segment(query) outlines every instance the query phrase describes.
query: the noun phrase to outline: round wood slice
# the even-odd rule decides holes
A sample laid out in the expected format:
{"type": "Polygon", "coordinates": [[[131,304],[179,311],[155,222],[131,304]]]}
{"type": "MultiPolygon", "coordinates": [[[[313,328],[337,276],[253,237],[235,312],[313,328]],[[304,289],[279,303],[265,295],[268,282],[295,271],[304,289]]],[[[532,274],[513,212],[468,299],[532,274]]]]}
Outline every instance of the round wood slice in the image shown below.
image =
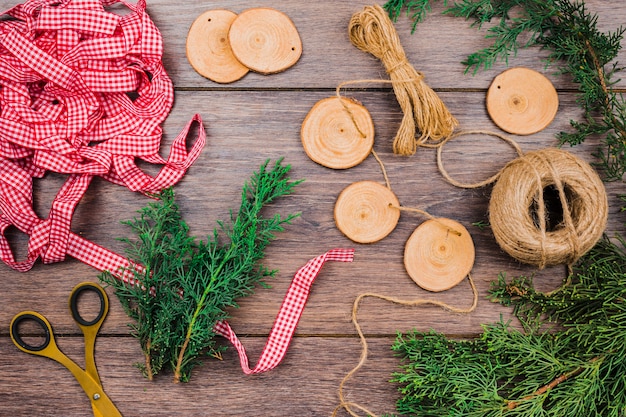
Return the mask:
{"type": "Polygon", "coordinates": [[[371,152],[374,142],[374,125],[369,112],[364,106],[350,99],[335,97],[331,97],[318,101],[306,116],[301,128],[301,139],[305,152],[312,160],[321,165],[335,169],[345,169],[353,167],[361,163],[371,152]]]}
{"type": "Polygon", "coordinates": [[[553,121],[558,109],[559,101],[557,92],[550,80],[539,72],[523,67],[508,69],[494,79],[487,92],[486,102],[488,113],[496,125],[506,132],[521,135],[527,135],[536,133],[547,127],[553,121]]]}
{"type": "Polygon", "coordinates": [[[228,33],[232,23],[237,16],[234,12],[227,10],[209,10],[198,17],[191,26],[187,37],[186,48],[187,58],[194,69],[203,76],[218,83],[230,83],[238,80],[248,73],[249,69],[240,63],[233,54],[228,37],[228,33]]]}
{"type": "Polygon", "coordinates": [[[341,192],[335,204],[334,215],[337,228],[350,239],[358,243],[372,243],[381,240],[394,230],[400,217],[400,210],[391,206],[399,207],[399,201],[393,192],[388,188],[378,183],[371,181],[362,181],[351,184],[341,192]]]}
{"type": "Polygon", "coordinates": [[[452,288],[462,281],[470,272],[473,266],[475,258],[475,249],[471,236],[464,226],[457,222],[446,218],[438,218],[434,220],[429,220],[420,225],[412,234],[405,245],[404,262],[407,272],[417,285],[427,290],[437,292],[452,288]]]}
{"type": "Polygon", "coordinates": [[[236,58],[244,65],[254,71],[264,74],[270,74],[283,71],[292,66],[298,61],[302,53],[302,42],[295,26],[288,16],[281,12],[270,8],[253,8],[240,13],[230,27],[229,36],[231,47],[236,58]]]}

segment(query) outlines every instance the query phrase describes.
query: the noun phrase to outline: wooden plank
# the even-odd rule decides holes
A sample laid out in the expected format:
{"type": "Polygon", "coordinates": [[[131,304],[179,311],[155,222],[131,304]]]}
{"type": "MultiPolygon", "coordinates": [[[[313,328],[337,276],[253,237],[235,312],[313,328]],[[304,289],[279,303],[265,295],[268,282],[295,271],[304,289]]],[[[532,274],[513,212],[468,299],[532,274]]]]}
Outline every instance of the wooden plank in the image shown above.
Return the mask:
{"type": "MultiPolygon", "coordinates": [[[[472,297],[467,282],[443,293],[429,293],[416,286],[404,271],[401,258],[405,241],[425,218],[404,212],[395,231],[383,241],[369,245],[354,244],[337,230],[331,215],[336,197],[345,186],[359,180],[383,181],[380,168],[372,157],[353,169],[336,171],[316,165],[305,154],[298,138],[302,121],[315,102],[333,94],[337,84],[348,80],[388,78],[379,61],[351,45],[346,33],[348,20],[364,6],[355,2],[245,1],[186,2],[185,7],[167,0],[149,0],[148,9],[164,36],[166,67],[177,88],[175,106],[164,126],[163,155],[167,155],[169,144],[196,111],[203,116],[209,144],[177,188],[178,201],[194,235],[204,237],[237,206],[242,183],[264,160],[282,157],[293,166],[293,178],[306,178],[293,195],[274,203],[269,211],[303,213],[270,247],[265,260],[268,266],[280,270],[270,289],[260,289],[232,312],[231,324],[242,337],[252,363],[256,363],[293,273],[307,260],[332,247],[356,247],[356,260],[351,264],[328,263],[318,278],[286,359],[274,372],[247,378],[241,371],[234,351],[229,348],[222,362],[210,360],[196,371],[190,384],[172,384],[167,374],[150,383],[131,365],[142,359],[138,343],[130,336],[125,315],[110,289],[111,311],[98,340],[96,357],[105,389],[125,416],[216,415],[243,416],[330,415],[338,402],[337,391],[342,377],[359,361],[360,345],[349,317],[356,296],[370,291],[409,299],[424,298],[462,307],[469,305],[472,297]],[[257,6],[275,7],[292,17],[304,41],[304,53],[299,63],[284,73],[267,76],[252,73],[236,83],[222,86],[196,75],[185,58],[185,36],[190,23],[207,8],[228,8],[238,12],[257,6]]],[[[387,380],[400,363],[389,349],[396,331],[436,329],[453,337],[468,337],[479,333],[481,324],[510,317],[509,310],[486,301],[489,284],[503,271],[510,275],[535,274],[535,282],[544,290],[555,288],[566,274],[563,266],[536,271],[534,267],[521,265],[500,250],[490,230],[476,228],[472,223],[485,220],[491,187],[474,190],[458,189],[445,182],[436,167],[434,150],[421,149],[413,157],[399,157],[391,153],[391,142],[402,116],[394,96],[386,84],[344,90],[345,95],[359,99],[371,112],[377,131],[375,149],[383,160],[392,185],[402,204],[462,222],[472,234],[477,252],[473,274],[480,296],[477,310],[470,315],[451,314],[437,307],[404,307],[370,299],[363,301],[358,317],[370,345],[370,360],[347,386],[348,397],[378,413],[393,412],[397,388],[387,380]]],[[[0,294],[0,413],[13,416],[50,415],[92,415],[88,402],[69,373],[57,363],[18,352],[8,336],[9,320],[19,311],[32,308],[47,316],[61,336],[59,346],[82,365],[82,338],[67,311],[67,296],[77,282],[97,280],[97,272],[73,259],[53,265],[37,265],[25,275],[2,266],[3,288],[0,294]]],[[[441,15],[442,3],[437,1],[431,14],[412,36],[406,15],[396,25],[409,60],[426,75],[427,83],[438,90],[463,129],[496,130],[484,109],[484,93],[494,76],[505,68],[504,63],[473,75],[464,75],[460,61],[470,53],[488,44],[482,33],[459,19],[441,15]]],[[[125,246],[116,239],[130,233],[119,221],[130,219],[148,198],[96,179],[77,209],[71,228],[77,233],[121,254],[125,246]]],[[[468,136],[446,145],[445,165],[455,178],[476,182],[501,168],[514,154],[507,145],[485,136],[468,136]]],[[[542,133],[516,139],[525,151],[556,145],[555,133],[569,128],[569,120],[581,118],[572,82],[543,67],[546,53],[534,49],[521,51],[509,64],[530,66],[549,75],[559,89],[560,107],[556,120],[542,133]]],[[[588,9],[599,13],[599,28],[610,31],[625,21],[626,11],[619,1],[587,0],[588,9]]],[[[65,177],[55,173],[35,182],[36,211],[43,218],[65,177]]],[[[624,233],[625,214],[620,211],[623,183],[606,184],[611,206],[608,232],[624,233]]],[[[9,239],[23,259],[26,249],[26,237],[12,230],[9,239]]],[[[569,150],[590,161],[598,139],[569,150]]],[[[0,0],[2,10],[18,2],[0,0]]],[[[144,166],[148,172],[157,172],[154,166],[144,166]]],[[[618,60],[626,61],[624,50],[618,60]]]]}
{"type": "MultiPolygon", "coordinates": [[[[357,246],[357,261],[351,265],[330,265],[319,282],[332,287],[322,288],[324,304],[311,317],[319,320],[325,310],[347,312],[354,297],[361,292],[374,290],[395,294],[422,294],[426,297],[455,300],[468,289],[434,295],[421,292],[408,278],[402,266],[402,249],[410,234],[425,218],[404,213],[396,230],[383,241],[370,245],[354,245],[335,228],[332,214],[335,199],[344,187],[355,181],[368,179],[383,182],[380,168],[372,157],[354,169],[335,171],[322,167],[309,160],[302,150],[298,134],[300,121],[316,100],[324,97],[326,93],[308,93],[305,98],[296,92],[268,93],[196,92],[179,94],[177,104],[166,126],[167,140],[172,138],[190,115],[187,109],[195,109],[204,115],[209,136],[207,148],[177,189],[179,202],[193,233],[201,238],[211,232],[219,219],[227,219],[229,209],[237,207],[241,185],[264,160],[282,157],[293,166],[293,177],[307,179],[293,195],[275,204],[275,209],[284,212],[302,212],[302,216],[270,247],[267,260],[270,266],[280,270],[279,279],[273,280],[273,290],[260,290],[254,299],[260,301],[253,307],[244,299],[240,313],[244,316],[243,331],[253,331],[246,326],[268,325],[273,319],[292,274],[309,259],[331,247],[357,246]],[[236,109],[257,109],[243,114],[236,109]],[[252,134],[248,126],[258,126],[252,134]]],[[[478,251],[475,273],[482,295],[499,272],[532,273],[533,268],[519,266],[499,250],[489,230],[480,230],[470,224],[485,219],[489,198],[489,186],[481,190],[462,190],[447,184],[436,169],[433,150],[421,149],[412,158],[391,155],[389,139],[401,117],[391,94],[359,92],[353,95],[369,106],[378,130],[376,148],[385,164],[393,189],[404,206],[422,208],[434,215],[452,218],[464,223],[473,235],[478,251]]],[[[73,228],[75,232],[121,254],[125,248],[116,238],[129,237],[129,230],[119,222],[132,218],[149,199],[97,180],[76,211],[73,228]]],[[[469,136],[449,144],[444,154],[450,173],[459,179],[478,180],[495,171],[515,155],[507,146],[492,138],[469,136]]],[[[38,266],[27,275],[7,270],[8,279],[24,297],[36,290],[36,283],[56,279],[73,283],[85,279],[95,279],[95,272],[71,260],[71,266],[62,265],[38,266]],[[64,276],[69,271],[80,271],[71,280],[64,276]]],[[[461,98],[446,92],[444,98],[461,121],[461,125],[476,128],[491,128],[480,104],[484,96],[479,93],[466,94],[461,98]]],[[[555,145],[553,133],[566,125],[572,114],[573,96],[565,95],[561,112],[554,125],[537,137],[518,137],[525,151],[555,145]]],[[[38,212],[44,216],[56,190],[60,187],[62,176],[43,179],[38,190],[38,212]]],[[[612,196],[611,231],[623,230],[616,195],[620,193],[620,184],[606,184],[612,196]]],[[[315,322],[307,332],[318,334],[352,332],[346,324],[331,324],[331,318],[322,326],[315,322]]],[[[483,314],[474,315],[473,330],[486,319],[497,319],[499,313],[488,306],[483,314]]],[[[549,278],[555,270],[544,272],[553,286],[561,279],[562,270],[556,267],[556,276],[549,278]]],[[[7,290],[0,301],[16,303],[13,292],[7,290]]],[[[588,159],[588,148],[578,147],[571,150],[588,159]]],[[[67,284],[61,295],[63,300],[73,285],[67,284]]],[[[2,320],[8,320],[10,313],[2,311],[2,320]]],[[[380,331],[390,333],[389,322],[380,331]]],[[[301,326],[306,329],[307,314],[301,326]]]]}
{"type": "MultiPolygon", "coordinates": [[[[269,93],[181,92],[171,117],[166,124],[166,136],[169,141],[190,116],[188,109],[195,109],[204,115],[209,136],[208,144],[200,158],[177,188],[179,202],[193,233],[199,237],[206,236],[216,225],[217,220],[226,220],[229,209],[237,207],[241,185],[264,160],[282,157],[293,166],[293,177],[307,179],[293,195],[276,203],[273,209],[283,212],[301,212],[302,216],[269,248],[267,264],[281,271],[271,290],[261,290],[250,300],[242,300],[241,310],[234,312],[234,322],[243,332],[262,333],[268,331],[293,273],[309,259],[332,247],[357,247],[356,261],[350,265],[329,265],[314,289],[322,294],[319,305],[314,296],[299,331],[316,334],[353,333],[347,318],[352,301],[359,293],[371,291],[453,301],[471,300],[466,286],[441,294],[429,294],[416,287],[406,274],[402,264],[403,243],[425,218],[404,213],[396,230],[383,241],[369,245],[355,245],[336,229],[332,216],[334,202],[342,189],[353,182],[367,179],[383,182],[380,168],[372,157],[353,169],[336,171],[316,165],[304,154],[299,139],[299,126],[309,108],[326,93],[309,93],[303,98],[299,92],[269,93]],[[243,114],[235,109],[252,108],[243,114]],[[252,134],[249,126],[257,126],[252,134]]],[[[446,183],[436,169],[433,150],[421,149],[412,157],[392,156],[389,140],[400,118],[393,96],[384,92],[358,92],[353,95],[368,105],[378,128],[376,148],[385,164],[394,191],[404,206],[422,208],[434,215],[456,219],[470,229],[478,251],[474,273],[482,297],[499,272],[532,274],[535,268],[520,266],[499,250],[489,230],[480,230],[470,224],[486,219],[490,188],[471,190],[458,189],[446,183]]],[[[121,254],[125,247],[116,239],[129,236],[129,230],[119,222],[132,218],[149,199],[102,181],[96,181],[76,211],[73,226],[75,232],[121,254]]],[[[75,283],[96,278],[96,272],[73,261],[69,263],[37,267],[26,275],[7,270],[6,275],[10,290],[0,294],[0,303],[13,305],[13,311],[1,310],[0,317],[6,323],[14,312],[26,307],[41,282],[51,282],[39,290],[60,297],[54,304],[64,313],[65,297],[75,283]],[[53,282],[64,283],[61,291],[53,282]]],[[[469,136],[449,144],[444,154],[450,173],[461,179],[478,180],[495,171],[515,155],[508,146],[491,138],[469,136]]],[[[491,128],[481,105],[482,93],[465,94],[461,97],[446,92],[443,96],[464,127],[491,128]]],[[[436,310],[432,312],[437,327],[444,323],[447,332],[477,332],[481,322],[498,320],[500,311],[487,304],[467,321],[448,323],[447,314],[436,310]]],[[[573,115],[573,97],[565,94],[561,113],[554,125],[538,136],[517,138],[526,151],[556,144],[552,133],[564,126],[573,115]]],[[[63,177],[54,175],[41,181],[38,191],[38,211],[43,217],[63,177]]],[[[611,193],[611,231],[623,231],[623,216],[619,215],[620,184],[606,184],[611,193]]],[[[375,332],[394,333],[393,324],[406,328],[413,320],[374,312],[380,327],[375,332]]],[[[564,269],[557,267],[540,273],[548,287],[558,285],[564,269]]],[[[119,310],[110,317],[118,331],[125,331],[123,313],[119,310]]],[[[588,159],[588,148],[578,147],[571,150],[588,159]]]]}
{"type": "MultiPolygon", "coordinates": [[[[334,88],[340,83],[348,80],[388,78],[381,63],[372,56],[360,51],[351,44],[348,35],[348,24],[353,14],[362,11],[365,5],[352,2],[282,2],[278,0],[260,2],[248,1],[215,1],[209,5],[199,2],[190,4],[182,10],[177,4],[163,0],[149,2],[148,10],[162,32],[165,40],[165,57],[167,68],[178,87],[209,88],[334,88]],[[203,78],[192,70],[185,56],[185,44],[187,31],[191,24],[200,14],[209,9],[228,9],[238,13],[250,8],[259,6],[276,8],[290,16],[297,28],[303,41],[303,54],[299,62],[292,68],[284,73],[267,76],[251,73],[238,82],[222,86],[203,78]]],[[[485,89],[494,77],[506,67],[503,62],[488,71],[480,71],[474,76],[464,74],[465,69],[461,62],[470,54],[491,44],[485,39],[487,24],[481,32],[460,18],[442,15],[443,2],[433,2],[432,12],[423,23],[419,25],[415,33],[411,36],[411,21],[404,15],[397,20],[396,28],[410,63],[425,74],[428,84],[435,88],[485,89]]],[[[546,72],[559,87],[571,88],[572,84],[564,77],[554,76],[558,68],[544,69],[547,52],[532,48],[519,51],[517,57],[512,57],[508,64],[512,66],[527,66],[546,72]]],[[[619,0],[604,1],[593,0],[585,2],[589,10],[598,14],[598,28],[603,31],[615,31],[623,20],[618,17],[624,13],[619,0]]],[[[626,61],[626,52],[622,51],[617,59],[621,62],[626,61]]],[[[626,86],[625,81],[621,81],[620,86],[626,86]]]]}
{"type": "MultiPolygon", "coordinates": [[[[292,347],[281,366],[270,373],[249,377],[241,373],[235,351],[227,352],[222,361],[208,360],[196,369],[189,383],[174,384],[167,373],[151,382],[141,378],[132,363],[142,359],[137,345],[125,343],[128,338],[115,338],[99,337],[96,358],[104,390],[125,417],[144,416],[211,416],[215,415],[242,416],[330,415],[339,402],[337,392],[341,379],[358,361],[360,349],[357,339],[301,337],[294,339],[292,347]],[[124,343],[124,349],[119,348],[120,342],[124,343]]],[[[2,383],[0,387],[0,402],[3,408],[2,414],[16,417],[37,415],[56,416],[93,416],[90,405],[79,386],[68,371],[60,365],[48,359],[27,356],[19,351],[19,356],[1,354],[2,383]]],[[[358,401],[379,412],[393,410],[397,387],[387,382],[400,363],[390,350],[392,338],[370,340],[371,361],[345,386],[348,400],[358,401]]],[[[59,345],[67,355],[81,363],[82,343],[81,338],[69,337],[60,341],[59,345]]],[[[258,357],[264,342],[258,338],[244,338],[243,342],[250,348],[251,358],[258,357]]],[[[0,352],[12,351],[13,347],[6,338],[0,338],[0,352]]]]}

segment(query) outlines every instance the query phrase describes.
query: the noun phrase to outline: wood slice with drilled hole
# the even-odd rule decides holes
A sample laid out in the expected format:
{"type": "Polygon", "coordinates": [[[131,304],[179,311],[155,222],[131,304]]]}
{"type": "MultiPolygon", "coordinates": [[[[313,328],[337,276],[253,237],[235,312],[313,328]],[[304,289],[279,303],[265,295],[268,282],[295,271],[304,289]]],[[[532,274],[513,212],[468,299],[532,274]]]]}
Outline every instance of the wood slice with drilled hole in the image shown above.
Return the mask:
{"type": "Polygon", "coordinates": [[[253,8],[243,12],[233,21],[229,33],[231,47],[236,58],[244,65],[256,72],[264,74],[269,74],[281,72],[293,66],[299,59],[302,53],[302,43],[296,27],[288,16],[281,12],[270,8],[253,8]]]}
{"type": "Polygon", "coordinates": [[[446,218],[439,218],[426,221],[417,228],[410,237],[405,245],[404,260],[406,271],[416,284],[424,289],[435,292],[443,291],[452,288],[462,281],[470,272],[473,266],[475,258],[475,248],[471,236],[464,226],[457,222],[446,218]]]}
{"type": "Polygon", "coordinates": [[[329,97],[316,103],[307,115],[301,127],[301,138],[304,149],[309,158],[323,166],[335,169],[345,169],[353,167],[361,163],[371,152],[374,142],[374,125],[370,114],[366,108],[354,100],[336,97],[329,97]]]}
{"type": "Polygon", "coordinates": [[[378,183],[371,181],[362,181],[351,184],[341,192],[336,202],[334,210],[334,217],[338,229],[354,242],[361,243],[373,243],[383,239],[394,230],[400,217],[399,202],[394,193],[388,188],[378,183]]]}
{"type": "Polygon", "coordinates": [[[229,83],[239,80],[249,72],[248,68],[240,63],[234,55],[230,46],[228,35],[231,25],[237,16],[234,12],[227,10],[209,10],[198,17],[191,26],[186,40],[186,55],[192,67],[201,75],[213,81],[220,83],[229,83]]]}
{"type": "Polygon", "coordinates": [[[536,133],[544,129],[552,122],[558,110],[559,101],[557,92],[550,80],[539,72],[523,67],[509,69],[503,72],[494,79],[487,92],[486,102],[488,113],[495,124],[503,130],[509,133],[521,135],[528,135],[536,133]]]}

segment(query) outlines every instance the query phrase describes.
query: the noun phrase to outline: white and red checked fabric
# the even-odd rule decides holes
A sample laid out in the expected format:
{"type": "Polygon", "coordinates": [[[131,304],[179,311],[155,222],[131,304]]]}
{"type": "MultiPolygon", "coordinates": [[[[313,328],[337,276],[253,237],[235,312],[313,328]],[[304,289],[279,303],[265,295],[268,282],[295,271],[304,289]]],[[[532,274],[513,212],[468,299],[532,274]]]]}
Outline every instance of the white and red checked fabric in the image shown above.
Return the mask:
{"type": "Polygon", "coordinates": [[[218,322],[214,327],[214,332],[227,338],[237,350],[243,372],[248,375],[266,372],[276,367],[282,360],[286,353],[309,296],[311,287],[326,261],[353,262],[354,249],[344,249],[338,248],[329,251],[311,260],[297,271],[287,292],[268,339],[257,364],[254,369],[250,369],[247,355],[244,347],[228,323],[223,321],[218,322]]]}
{"type": "Polygon", "coordinates": [[[173,85],[162,64],[163,45],[161,35],[147,13],[145,0],[138,0],[136,4],[120,2],[130,10],[118,15],[109,8],[120,0],[29,0],[4,12],[0,27],[0,256],[6,264],[19,271],[28,271],[39,257],[44,263],[58,262],[70,255],[100,270],[116,271],[129,265],[126,259],[71,232],[70,227],[74,210],[95,176],[149,195],[178,182],[198,156],[205,143],[205,134],[200,116],[196,115],[173,142],[167,160],[159,155],[162,132],[161,125],[171,109],[174,97],[173,85]],[[41,220],[33,210],[32,181],[49,171],[67,174],[68,179],[55,198],[47,218],[41,220]],[[4,233],[12,225],[30,236],[27,258],[21,261],[15,259],[4,233]],[[138,159],[162,166],[157,175],[149,176],[136,165],[138,159]],[[199,123],[198,136],[189,150],[186,142],[192,123],[199,123]]]}

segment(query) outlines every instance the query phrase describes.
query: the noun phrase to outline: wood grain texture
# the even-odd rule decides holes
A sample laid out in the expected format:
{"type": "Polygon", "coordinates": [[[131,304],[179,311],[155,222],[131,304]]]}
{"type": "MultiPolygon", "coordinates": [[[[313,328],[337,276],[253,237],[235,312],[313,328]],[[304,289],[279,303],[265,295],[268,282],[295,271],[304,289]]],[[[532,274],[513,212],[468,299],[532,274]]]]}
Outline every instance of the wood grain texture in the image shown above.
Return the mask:
{"type": "MultiPolygon", "coordinates": [[[[169,374],[148,383],[132,365],[142,359],[138,344],[129,334],[128,319],[111,291],[111,310],[97,343],[96,358],[105,390],[125,416],[329,416],[337,403],[337,389],[342,378],[358,361],[360,345],[350,318],[353,300],[361,293],[372,292],[409,299],[426,298],[465,308],[472,303],[468,280],[443,293],[429,293],[416,286],[403,268],[404,243],[425,218],[404,211],[394,232],[376,244],[355,244],[338,231],[333,220],[333,207],[338,194],[352,182],[366,180],[385,183],[378,163],[371,156],[354,168],[332,171],[307,158],[300,141],[300,127],[309,110],[320,100],[333,95],[336,85],[346,80],[387,78],[380,62],[349,44],[346,25],[354,12],[361,10],[365,3],[353,1],[190,1],[148,0],[148,11],[165,37],[165,65],[176,86],[175,106],[164,125],[163,154],[194,113],[203,115],[208,145],[176,189],[177,199],[193,234],[202,238],[212,231],[218,220],[227,220],[229,209],[238,207],[242,184],[263,161],[283,157],[292,167],[292,177],[306,179],[293,194],[274,203],[268,211],[302,213],[268,249],[265,264],[280,271],[270,286],[240,301],[240,308],[232,311],[231,325],[242,337],[253,364],[257,361],[294,272],[308,260],[333,247],[355,247],[356,255],[353,264],[328,263],[318,277],[287,357],[276,370],[251,378],[241,372],[234,350],[228,349],[223,361],[209,360],[195,371],[189,384],[173,385],[169,374]],[[298,64],[283,73],[264,76],[253,72],[229,86],[211,82],[194,71],[184,55],[187,29],[199,14],[211,8],[227,8],[237,13],[253,7],[273,7],[287,13],[299,30],[304,52],[298,64]]],[[[435,307],[407,308],[368,298],[361,306],[359,320],[371,346],[370,360],[347,386],[348,399],[357,401],[378,413],[393,412],[398,388],[386,381],[401,363],[390,350],[396,331],[436,329],[458,339],[479,334],[482,324],[511,317],[509,310],[486,301],[489,284],[503,271],[510,275],[533,274],[540,289],[550,290],[558,286],[566,273],[563,265],[542,270],[518,263],[500,250],[489,229],[480,229],[472,223],[486,220],[491,186],[473,190],[460,189],[446,183],[437,169],[434,150],[420,148],[413,157],[394,156],[390,146],[402,116],[390,86],[373,84],[349,89],[342,94],[360,101],[371,113],[376,132],[374,148],[386,167],[391,185],[402,206],[419,208],[433,215],[454,219],[470,230],[476,249],[476,261],[472,271],[480,296],[476,311],[467,315],[454,315],[435,307]]],[[[79,281],[97,281],[97,272],[73,259],[53,265],[38,265],[23,275],[1,264],[3,284],[0,293],[0,416],[90,416],[90,404],[67,370],[52,361],[27,355],[15,349],[7,333],[10,320],[19,311],[32,308],[48,317],[60,337],[59,347],[82,365],[82,338],[66,309],[69,292],[79,281]]],[[[471,52],[488,44],[483,33],[456,18],[441,15],[441,2],[436,2],[428,19],[411,36],[409,19],[402,15],[396,26],[410,61],[437,91],[465,130],[497,130],[485,111],[485,93],[493,77],[506,68],[504,64],[467,76],[460,62],[471,52]]],[[[128,236],[130,230],[121,224],[147,203],[147,198],[101,180],[95,179],[73,218],[72,231],[121,254],[125,249],[119,238],[128,236]]],[[[470,135],[448,143],[444,151],[445,167],[454,178],[469,182],[483,180],[516,156],[509,146],[492,137],[470,135]]],[[[536,135],[514,137],[525,152],[556,145],[555,133],[569,128],[569,121],[581,118],[573,83],[543,66],[546,53],[533,47],[510,59],[509,66],[525,65],[542,72],[554,82],[559,94],[559,110],[553,123],[536,135]]],[[[611,31],[626,21],[626,9],[619,0],[587,0],[589,10],[599,13],[599,27],[611,31]]],[[[35,182],[36,212],[44,217],[65,176],[53,174],[35,182]]],[[[626,213],[621,212],[618,195],[626,193],[624,183],[609,183],[609,233],[625,233],[626,213]]],[[[598,146],[597,138],[569,150],[593,163],[591,152],[598,146]]],[[[27,238],[12,229],[9,236],[18,254],[24,256],[27,238]]],[[[3,11],[17,2],[0,0],[3,11]]],[[[619,61],[626,62],[624,50],[619,61]]],[[[626,80],[617,85],[626,89],[626,80]]]]}

